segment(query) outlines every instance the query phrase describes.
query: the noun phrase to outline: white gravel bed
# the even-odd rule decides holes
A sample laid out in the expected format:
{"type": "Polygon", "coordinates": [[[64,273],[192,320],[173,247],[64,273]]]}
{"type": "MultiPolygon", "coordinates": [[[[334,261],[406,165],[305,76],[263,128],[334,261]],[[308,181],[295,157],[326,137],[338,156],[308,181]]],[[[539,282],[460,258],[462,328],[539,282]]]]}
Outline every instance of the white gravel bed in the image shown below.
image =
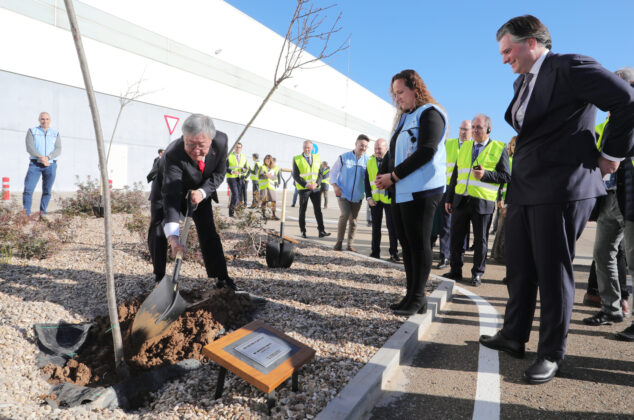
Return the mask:
{"type": "MultiPolygon", "coordinates": [[[[24,260],[13,257],[8,264],[0,265],[0,418],[132,418],[155,419],[225,418],[232,419],[268,418],[265,395],[231,373],[226,376],[224,396],[216,401],[213,397],[219,368],[214,362],[204,363],[202,368],[168,384],[155,394],[150,405],[131,412],[121,410],[53,409],[42,403],[41,396],[47,394],[51,388],[36,366],[37,347],[32,325],[36,323],[65,321],[82,322],[107,313],[103,241],[103,219],[77,218],[73,222],[74,240],[62,245],[56,254],[46,260],[24,260]]],[[[316,357],[300,370],[299,393],[292,392],[288,383],[277,388],[277,405],[273,410],[271,418],[314,418],[400,326],[405,318],[393,316],[387,308],[390,303],[398,300],[403,292],[404,271],[348,254],[302,244],[296,250],[295,260],[289,269],[268,269],[264,257],[250,257],[228,261],[230,274],[241,288],[267,299],[267,305],[255,316],[316,350],[316,357]]],[[[114,262],[118,302],[151,290],[154,284],[151,263],[138,256],[139,238],[124,228],[127,215],[114,215],[114,262]]],[[[206,278],[204,267],[186,260],[181,271],[182,289],[212,287],[214,283],[206,278]]],[[[236,243],[232,233],[225,231],[223,244],[227,255],[236,243]]]]}

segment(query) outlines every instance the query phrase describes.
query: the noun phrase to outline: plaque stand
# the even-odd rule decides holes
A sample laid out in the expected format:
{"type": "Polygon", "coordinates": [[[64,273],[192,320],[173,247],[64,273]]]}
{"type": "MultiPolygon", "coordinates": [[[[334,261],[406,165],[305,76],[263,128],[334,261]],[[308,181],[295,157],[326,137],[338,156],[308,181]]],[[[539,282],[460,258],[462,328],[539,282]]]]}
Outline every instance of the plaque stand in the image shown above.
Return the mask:
{"type": "Polygon", "coordinates": [[[294,393],[299,390],[298,370],[315,356],[315,350],[294,339],[280,331],[260,321],[256,320],[237,330],[209,344],[203,348],[203,354],[220,365],[215,394],[216,399],[221,398],[223,393],[226,374],[228,370],[240,377],[261,391],[267,394],[267,406],[270,413],[276,402],[276,396],[275,389],[291,377],[291,386],[294,393]],[[282,340],[293,349],[290,353],[282,356],[268,368],[249,358],[242,357],[233,350],[238,343],[243,343],[251,337],[263,332],[282,340]]]}

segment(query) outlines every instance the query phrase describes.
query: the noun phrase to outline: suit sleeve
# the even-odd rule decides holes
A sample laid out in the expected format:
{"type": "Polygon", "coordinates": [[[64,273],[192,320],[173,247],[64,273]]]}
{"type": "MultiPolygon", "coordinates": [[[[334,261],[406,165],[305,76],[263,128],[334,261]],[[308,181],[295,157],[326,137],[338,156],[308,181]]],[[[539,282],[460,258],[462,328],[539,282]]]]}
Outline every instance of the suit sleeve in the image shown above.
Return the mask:
{"type": "Polygon", "coordinates": [[[366,199],[371,198],[372,198],[372,193],[370,184],[369,179],[369,175],[367,169],[366,169],[364,178],[365,190],[366,199]]]}
{"type": "Polygon", "coordinates": [[[165,162],[162,187],[163,206],[165,214],[164,223],[178,223],[180,219],[180,212],[182,196],[183,170],[179,162],[173,159],[173,157],[165,153],[165,162]]]}
{"type": "Polygon", "coordinates": [[[510,182],[510,171],[508,154],[508,150],[505,148],[503,151],[497,164],[496,163],[495,171],[491,171],[485,170],[484,174],[481,180],[483,182],[498,184],[504,184],[510,182]]]}
{"type": "Polygon", "coordinates": [[[300,176],[299,168],[298,168],[296,163],[294,159],[293,158],[292,176],[295,182],[303,187],[306,187],[306,181],[302,178],[300,176]]]}
{"type": "Polygon", "coordinates": [[[448,203],[453,203],[453,201],[455,193],[455,189],[457,182],[457,165],[455,165],[451,176],[449,186],[448,184],[446,194],[446,198],[445,202],[448,203]]]}
{"type": "Polygon", "coordinates": [[[629,157],[634,155],[634,89],[616,75],[601,66],[590,57],[574,56],[570,66],[570,76],[574,90],[579,100],[593,104],[602,110],[610,112],[610,119],[604,131],[602,143],[602,152],[612,157],[629,157]]]}

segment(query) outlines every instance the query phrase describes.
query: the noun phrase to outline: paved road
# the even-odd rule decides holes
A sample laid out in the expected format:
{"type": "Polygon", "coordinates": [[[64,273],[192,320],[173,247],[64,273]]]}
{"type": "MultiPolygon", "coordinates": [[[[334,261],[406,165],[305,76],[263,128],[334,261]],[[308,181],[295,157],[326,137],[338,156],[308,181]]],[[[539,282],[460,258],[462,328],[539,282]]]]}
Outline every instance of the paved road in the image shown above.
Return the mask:
{"type": "MultiPolygon", "coordinates": [[[[568,343],[568,353],[561,376],[544,385],[529,385],[522,382],[521,374],[536,356],[539,315],[537,310],[526,359],[518,360],[504,354],[495,357],[499,364],[499,389],[499,418],[560,418],[568,419],[589,418],[634,418],[634,347],[632,343],[617,341],[613,334],[629,325],[629,320],[624,323],[601,327],[587,327],[581,320],[594,313],[595,309],[581,305],[585,290],[595,229],[594,224],[590,224],[578,242],[578,256],[574,263],[577,288],[568,343]]],[[[464,293],[458,292],[447,306],[422,343],[418,354],[395,375],[384,397],[377,405],[371,415],[371,419],[420,418],[497,418],[494,414],[495,398],[489,398],[495,389],[478,394],[482,400],[476,404],[479,359],[480,351],[485,350],[477,342],[483,324],[496,328],[501,321],[508,294],[501,280],[504,275],[504,266],[489,264],[481,287],[475,288],[464,285],[459,286],[478,295],[495,308],[501,317],[489,314],[482,318],[478,314],[478,305],[464,293]]],[[[464,272],[468,273],[470,266],[466,265],[464,272]]],[[[443,272],[434,270],[437,275],[443,272]]]]}

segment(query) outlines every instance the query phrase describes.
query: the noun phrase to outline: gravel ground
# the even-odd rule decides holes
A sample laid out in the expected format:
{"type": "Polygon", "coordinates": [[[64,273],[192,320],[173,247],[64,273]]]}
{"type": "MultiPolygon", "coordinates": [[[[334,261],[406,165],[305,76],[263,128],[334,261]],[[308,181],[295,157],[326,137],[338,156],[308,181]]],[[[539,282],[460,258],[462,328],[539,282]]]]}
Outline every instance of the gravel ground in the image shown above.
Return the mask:
{"type": "MultiPolygon", "coordinates": [[[[154,395],[149,405],[132,412],[120,410],[88,410],[83,407],[61,410],[42,404],[41,396],[49,393],[50,387],[36,366],[36,346],[32,324],[57,321],[82,322],[107,313],[104,279],[103,234],[103,219],[76,218],[71,225],[76,236],[53,256],[44,260],[22,260],[15,257],[0,267],[0,417],[17,418],[175,418],[268,418],[265,395],[231,373],[227,377],[223,397],[217,401],[213,397],[219,366],[210,363],[180,379],[169,383],[154,395]]],[[[314,418],[398,328],[405,319],[393,316],[387,308],[388,304],[398,299],[403,291],[404,275],[402,271],[347,253],[336,253],[331,250],[302,244],[296,250],[295,260],[290,269],[268,269],[263,257],[236,258],[229,262],[229,271],[240,287],[269,301],[256,317],[316,350],[316,358],[300,370],[300,391],[295,394],[287,383],[277,389],[277,403],[271,418],[314,418]]],[[[137,235],[129,232],[123,227],[128,215],[114,215],[114,271],[119,302],[151,290],[153,283],[151,264],[140,256],[141,245],[137,235]]],[[[183,290],[209,288],[214,284],[205,278],[204,268],[193,262],[184,262],[181,272],[183,290]]],[[[240,235],[230,228],[222,233],[225,252],[229,255],[240,235]]]]}

